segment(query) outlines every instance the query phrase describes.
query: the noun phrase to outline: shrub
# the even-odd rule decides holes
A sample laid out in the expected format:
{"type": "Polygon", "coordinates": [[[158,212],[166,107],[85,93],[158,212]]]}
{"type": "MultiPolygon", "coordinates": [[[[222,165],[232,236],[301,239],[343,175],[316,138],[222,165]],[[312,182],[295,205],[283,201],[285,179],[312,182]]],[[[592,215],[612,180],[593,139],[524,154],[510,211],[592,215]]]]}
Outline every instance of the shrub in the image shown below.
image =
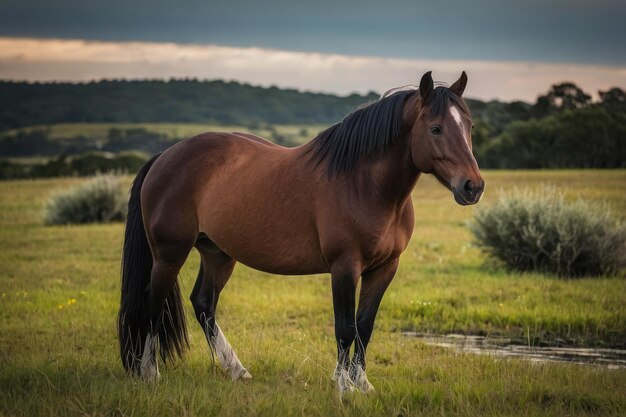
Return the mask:
{"type": "Polygon", "coordinates": [[[568,204],[562,194],[553,189],[545,189],[539,192],[532,193],[527,190],[518,190],[514,194],[502,197],[492,206],[477,211],[474,221],[469,225],[478,245],[493,258],[502,261],[509,269],[517,271],[536,271],[550,273],[563,277],[595,276],[617,274],[624,265],[626,249],[626,229],[621,221],[614,220],[606,208],[595,208],[581,200],[568,204]]]}
{"type": "Polygon", "coordinates": [[[87,182],[56,195],[46,204],[44,219],[45,224],[78,224],[99,222],[120,221],[126,217],[126,204],[127,200],[125,192],[121,189],[119,177],[109,174],[107,175],[99,175],[87,182]]]}

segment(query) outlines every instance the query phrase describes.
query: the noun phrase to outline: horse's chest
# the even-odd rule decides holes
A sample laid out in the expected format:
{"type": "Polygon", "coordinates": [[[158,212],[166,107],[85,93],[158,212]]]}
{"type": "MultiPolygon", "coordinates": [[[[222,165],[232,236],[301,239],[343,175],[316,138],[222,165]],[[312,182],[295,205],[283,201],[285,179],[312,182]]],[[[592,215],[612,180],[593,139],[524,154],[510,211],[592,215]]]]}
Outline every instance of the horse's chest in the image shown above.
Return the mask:
{"type": "Polygon", "coordinates": [[[405,249],[410,239],[413,230],[412,217],[411,213],[402,213],[393,219],[363,224],[359,226],[360,230],[356,234],[360,236],[361,250],[364,260],[368,263],[374,264],[397,258],[405,249]]]}
{"type": "Polygon", "coordinates": [[[369,258],[373,260],[383,260],[397,258],[405,248],[411,235],[404,228],[394,224],[390,227],[385,229],[376,229],[370,230],[368,238],[363,241],[362,251],[365,258],[369,258]]]}
{"type": "Polygon", "coordinates": [[[367,269],[396,258],[403,252],[407,245],[411,236],[414,224],[412,207],[410,203],[394,210],[368,210],[372,207],[366,207],[359,210],[328,210],[323,220],[317,223],[322,253],[327,262],[331,265],[334,261],[347,259],[358,260],[366,270],[367,269]]]}

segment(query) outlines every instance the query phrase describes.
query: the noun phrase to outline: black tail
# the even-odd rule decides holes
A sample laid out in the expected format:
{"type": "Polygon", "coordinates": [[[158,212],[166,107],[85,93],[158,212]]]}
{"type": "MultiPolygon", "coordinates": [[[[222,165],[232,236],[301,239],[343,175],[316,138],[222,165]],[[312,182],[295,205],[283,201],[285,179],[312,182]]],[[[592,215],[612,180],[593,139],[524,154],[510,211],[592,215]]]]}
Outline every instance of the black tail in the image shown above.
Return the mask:
{"type": "Polygon", "coordinates": [[[182,355],[188,343],[185,319],[178,283],[175,284],[173,289],[165,301],[160,319],[155,323],[150,323],[147,305],[147,293],[150,283],[153,260],[143,222],[140,200],[141,189],[147,173],[160,154],[158,154],[148,161],[139,171],[131,187],[125,231],[122,262],[121,304],[118,319],[118,335],[122,362],[126,370],[138,375],[146,337],[153,324],[158,327],[160,354],[164,361],[182,355]]]}

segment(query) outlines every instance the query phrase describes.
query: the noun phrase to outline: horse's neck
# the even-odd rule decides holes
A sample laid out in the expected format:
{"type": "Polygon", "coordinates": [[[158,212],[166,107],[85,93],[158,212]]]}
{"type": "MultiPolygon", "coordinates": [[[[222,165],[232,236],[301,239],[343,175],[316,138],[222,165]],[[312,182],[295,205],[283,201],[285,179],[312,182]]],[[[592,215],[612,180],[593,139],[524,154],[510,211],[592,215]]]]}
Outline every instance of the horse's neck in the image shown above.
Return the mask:
{"type": "Polygon", "coordinates": [[[378,191],[387,198],[389,202],[398,205],[403,205],[409,198],[419,178],[420,173],[415,164],[412,157],[411,146],[411,131],[416,120],[418,110],[421,106],[421,99],[419,94],[415,94],[408,98],[403,109],[403,119],[405,122],[404,135],[396,141],[374,163],[373,170],[378,179],[377,183],[378,191]]]}
{"type": "Polygon", "coordinates": [[[380,196],[384,199],[386,203],[393,205],[403,205],[409,197],[419,177],[419,172],[412,161],[409,145],[409,139],[408,136],[399,140],[379,156],[360,167],[356,175],[362,177],[356,181],[363,187],[369,188],[362,191],[369,193],[375,192],[375,194],[380,196]]]}

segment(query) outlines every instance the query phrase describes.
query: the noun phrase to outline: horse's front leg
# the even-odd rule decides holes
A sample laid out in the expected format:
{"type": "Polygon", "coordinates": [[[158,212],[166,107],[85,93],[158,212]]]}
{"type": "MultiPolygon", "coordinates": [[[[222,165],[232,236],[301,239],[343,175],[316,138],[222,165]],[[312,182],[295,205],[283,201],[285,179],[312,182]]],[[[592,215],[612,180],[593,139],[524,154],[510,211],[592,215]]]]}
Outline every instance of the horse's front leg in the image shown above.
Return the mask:
{"type": "Polygon", "coordinates": [[[395,275],[398,265],[398,259],[396,258],[373,270],[365,272],[362,277],[358,308],[356,320],[357,322],[357,331],[355,351],[354,357],[350,365],[349,372],[350,379],[358,390],[362,392],[368,392],[375,389],[368,380],[365,372],[366,366],[366,349],[371,337],[377,312],[383,296],[389,284],[395,275]]]}
{"type": "Polygon", "coordinates": [[[354,386],[349,376],[349,369],[350,349],[356,337],[355,308],[355,297],[356,287],[360,273],[354,266],[334,266],[331,271],[333,301],[335,325],[335,334],[337,345],[338,354],[337,359],[337,364],[333,377],[337,384],[340,395],[344,392],[349,390],[353,390],[354,386]]]}

